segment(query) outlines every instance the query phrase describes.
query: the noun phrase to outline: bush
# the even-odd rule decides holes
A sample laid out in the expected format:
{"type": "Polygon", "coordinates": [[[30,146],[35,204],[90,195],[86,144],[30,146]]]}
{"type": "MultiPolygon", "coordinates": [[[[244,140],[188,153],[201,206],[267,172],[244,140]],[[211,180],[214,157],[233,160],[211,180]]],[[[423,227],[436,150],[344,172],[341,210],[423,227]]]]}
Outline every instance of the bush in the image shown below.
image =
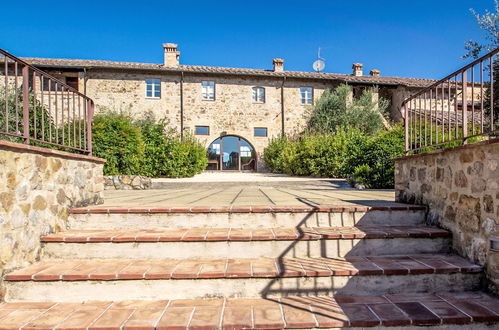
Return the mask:
{"type": "Polygon", "coordinates": [[[357,165],[352,173],[352,177],[355,182],[361,183],[367,188],[394,188],[394,159],[403,156],[405,151],[404,134],[404,129],[402,125],[398,125],[390,130],[385,130],[376,136],[370,139],[369,143],[366,144],[360,158],[357,165]]]}
{"type": "Polygon", "coordinates": [[[266,166],[271,172],[276,173],[284,173],[283,154],[285,149],[290,143],[289,139],[285,136],[281,136],[277,138],[272,138],[268,146],[265,148],[263,157],[266,166]]]}
{"type": "Polygon", "coordinates": [[[273,140],[264,151],[264,158],[267,166],[272,172],[293,175],[302,175],[340,178],[351,177],[353,182],[358,182],[369,188],[392,188],[394,183],[394,164],[393,159],[404,155],[404,133],[403,126],[397,125],[393,129],[380,131],[375,137],[369,137],[360,130],[353,128],[349,129],[339,128],[335,134],[305,134],[294,139],[283,137],[273,140]]]}
{"type": "Polygon", "coordinates": [[[131,117],[122,113],[109,111],[103,114],[95,115],[94,120],[93,132],[94,152],[96,156],[107,159],[104,169],[104,175],[134,174],[155,177],[190,177],[203,171],[207,165],[206,149],[190,135],[181,140],[177,132],[168,128],[168,122],[163,119],[156,121],[153,115],[149,113],[142,119],[133,121],[131,117]]]}
{"type": "Polygon", "coordinates": [[[367,141],[367,137],[360,130],[352,129],[351,130],[339,129],[336,135],[326,134],[305,134],[294,139],[283,137],[272,140],[268,147],[264,150],[264,159],[267,166],[273,173],[283,173],[293,175],[300,175],[328,177],[342,177],[348,174],[352,163],[355,161],[362,149],[361,148],[367,141]]]}
{"type": "MultiPolygon", "coordinates": [[[[33,93],[30,93],[28,100],[29,104],[28,109],[29,116],[28,121],[29,135],[31,139],[28,144],[48,148],[76,152],[73,150],[40,142],[34,141],[33,138],[40,139],[44,137],[46,141],[62,144],[64,143],[69,144],[75,147],[73,139],[69,140],[67,134],[68,128],[68,124],[62,125],[59,122],[59,127],[56,127],[54,122],[46,108],[42,106],[41,102],[35,99],[33,93]],[[64,142],[62,133],[63,129],[66,133],[64,142]],[[34,123],[36,121],[36,130],[34,123]]],[[[8,118],[4,115],[0,116],[0,127],[12,134],[18,135],[22,136],[24,131],[23,112],[23,88],[21,84],[16,90],[13,85],[9,87],[6,95],[5,86],[0,86],[0,111],[4,111],[7,106],[8,118]],[[17,114],[15,106],[16,100],[18,105],[17,114]]],[[[0,139],[20,143],[24,143],[24,139],[20,137],[0,134],[0,139]]],[[[74,121],[71,125],[78,125],[79,121],[74,121]]]]}
{"type": "Polygon", "coordinates": [[[144,156],[144,143],[140,128],[134,125],[130,116],[117,112],[109,111],[103,114],[98,114],[94,116],[93,121],[92,133],[93,137],[93,152],[96,157],[104,158],[108,161],[104,164],[104,175],[133,174],[137,174],[141,173],[143,154],[144,156]]]}
{"type": "Polygon", "coordinates": [[[190,177],[203,171],[207,165],[207,160],[206,151],[203,146],[192,137],[188,136],[181,140],[179,134],[174,130],[168,127],[168,121],[164,119],[156,121],[153,115],[149,113],[143,119],[135,123],[140,127],[144,139],[145,147],[145,152],[141,174],[153,177],[190,177]]]}
{"type": "Polygon", "coordinates": [[[176,169],[172,176],[186,177],[190,177],[203,172],[206,168],[208,163],[207,152],[203,145],[196,140],[194,136],[188,135],[183,137],[183,139],[179,146],[177,153],[173,153],[175,159],[179,160],[178,161],[176,169]]]}

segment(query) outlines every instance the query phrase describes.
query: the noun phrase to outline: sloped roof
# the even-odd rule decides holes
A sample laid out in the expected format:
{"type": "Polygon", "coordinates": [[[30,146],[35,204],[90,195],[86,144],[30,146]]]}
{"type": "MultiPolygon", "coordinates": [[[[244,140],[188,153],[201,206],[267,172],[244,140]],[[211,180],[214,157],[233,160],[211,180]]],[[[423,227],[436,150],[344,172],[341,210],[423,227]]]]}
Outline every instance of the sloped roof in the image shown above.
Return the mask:
{"type": "Polygon", "coordinates": [[[378,76],[356,76],[344,74],[307,72],[297,71],[288,71],[276,72],[269,70],[207,66],[187,65],[180,65],[174,68],[166,67],[162,64],[95,60],[63,59],[39,58],[21,58],[25,61],[35,66],[41,67],[80,68],[103,68],[139,70],[149,70],[169,72],[177,72],[208,73],[218,74],[241,75],[296,78],[305,79],[315,79],[338,80],[345,82],[386,85],[399,85],[411,87],[426,87],[435,82],[435,80],[427,79],[378,76]]]}

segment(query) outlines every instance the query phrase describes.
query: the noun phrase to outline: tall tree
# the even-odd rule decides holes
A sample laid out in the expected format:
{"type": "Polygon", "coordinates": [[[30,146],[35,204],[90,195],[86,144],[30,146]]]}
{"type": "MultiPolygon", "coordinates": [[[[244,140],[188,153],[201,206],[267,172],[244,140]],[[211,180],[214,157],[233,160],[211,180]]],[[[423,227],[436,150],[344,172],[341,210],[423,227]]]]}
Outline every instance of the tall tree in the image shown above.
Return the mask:
{"type": "Polygon", "coordinates": [[[486,9],[483,15],[478,14],[472,7],[470,10],[476,20],[478,25],[485,33],[485,43],[481,43],[471,40],[467,41],[465,45],[465,49],[467,52],[462,58],[478,58],[481,52],[485,50],[490,52],[499,46],[499,0],[494,0],[495,8],[495,12],[492,12],[486,9]]]}
{"type": "Polygon", "coordinates": [[[310,118],[308,124],[308,129],[313,132],[330,133],[336,133],[337,130],[346,127],[353,127],[361,130],[369,135],[373,135],[385,127],[389,127],[389,122],[383,117],[390,102],[382,98],[374,99],[372,90],[364,90],[359,98],[352,98],[353,91],[351,86],[343,84],[332,90],[325,90],[312,109],[310,118]]]}
{"type": "MultiPolygon", "coordinates": [[[[499,47],[499,0],[494,0],[495,8],[495,13],[485,9],[485,12],[482,16],[473,9],[470,10],[475,18],[479,27],[485,32],[485,43],[480,43],[471,40],[466,42],[465,47],[466,53],[462,58],[477,58],[481,55],[482,51],[491,51],[499,47]]],[[[490,130],[492,125],[492,127],[499,128],[499,87],[496,82],[499,81],[499,61],[496,56],[493,62],[493,66],[494,72],[493,76],[494,84],[494,101],[492,106],[491,103],[491,97],[490,88],[487,87],[484,105],[485,109],[486,119],[490,118],[491,108],[493,107],[494,111],[493,122],[489,121],[486,125],[490,130]]],[[[489,86],[490,82],[485,85],[489,86]]]]}

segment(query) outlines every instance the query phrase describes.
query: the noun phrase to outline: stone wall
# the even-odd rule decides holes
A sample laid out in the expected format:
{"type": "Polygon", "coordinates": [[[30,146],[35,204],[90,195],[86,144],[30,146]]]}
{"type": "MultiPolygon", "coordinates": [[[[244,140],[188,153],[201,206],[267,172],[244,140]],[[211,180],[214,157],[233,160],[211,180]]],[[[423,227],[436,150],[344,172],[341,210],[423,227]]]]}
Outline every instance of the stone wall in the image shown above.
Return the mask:
{"type": "Polygon", "coordinates": [[[12,269],[25,266],[38,258],[40,251],[40,237],[45,234],[58,231],[66,228],[69,208],[102,203],[104,187],[102,173],[104,160],[87,156],[79,155],[4,141],[0,141],[0,276],[0,302],[2,297],[1,282],[4,273],[12,269]]]}
{"type": "MultiPolygon", "coordinates": [[[[285,80],[281,77],[260,77],[224,75],[192,74],[185,73],[183,80],[183,111],[184,129],[193,134],[196,126],[209,126],[211,134],[195,136],[207,147],[224,132],[228,135],[238,135],[249,141],[257,151],[259,170],[263,169],[262,152],[274,136],[279,136],[282,131],[281,88],[284,82],[284,125],[286,134],[291,135],[302,131],[307,122],[312,106],[300,104],[300,87],[312,87],[314,100],[318,99],[325,89],[336,87],[340,82],[336,81],[289,78],[285,80]],[[203,100],[201,90],[202,80],[215,81],[215,100],[203,100]],[[252,87],[265,87],[265,102],[260,104],[252,101],[252,87]],[[267,137],[254,136],[254,127],[267,127],[267,137]]],[[[181,73],[161,73],[157,74],[94,69],[86,73],[86,86],[81,78],[79,88],[95,101],[97,113],[112,110],[130,112],[135,118],[141,118],[146,112],[151,111],[159,118],[167,117],[171,126],[179,130],[181,126],[181,73]],[[145,97],[146,87],[145,79],[156,78],[161,80],[161,98],[149,98],[145,97]]],[[[390,100],[395,98],[399,102],[405,94],[405,87],[383,86],[378,89],[382,95],[390,100]]],[[[391,111],[399,113],[396,105],[391,111]]]]}
{"type": "Polygon", "coordinates": [[[137,175],[112,175],[104,177],[104,190],[142,190],[151,189],[152,181],[150,177],[143,176],[137,175]]]}
{"type": "Polygon", "coordinates": [[[489,289],[499,294],[499,253],[489,250],[489,238],[499,236],[499,139],[495,139],[478,143],[401,158],[396,160],[395,184],[397,201],[427,205],[428,209],[427,221],[431,224],[437,224],[453,232],[453,246],[458,253],[481,265],[485,266],[487,274],[489,289]]]}

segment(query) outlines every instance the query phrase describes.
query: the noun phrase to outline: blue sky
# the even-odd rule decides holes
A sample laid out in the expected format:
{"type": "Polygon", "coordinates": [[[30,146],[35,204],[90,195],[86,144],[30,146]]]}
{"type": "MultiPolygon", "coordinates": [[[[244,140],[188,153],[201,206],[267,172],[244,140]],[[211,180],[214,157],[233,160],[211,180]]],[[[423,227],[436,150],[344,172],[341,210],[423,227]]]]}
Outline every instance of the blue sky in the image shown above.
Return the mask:
{"type": "Polygon", "coordinates": [[[272,58],[279,57],[285,59],[285,70],[312,71],[311,65],[317,55],[317,47],[323,47],[322,56],[326,61],[326,72],[351,73],[351,63],[356,62],[364,63],[364,72],[374,69],[380,70],[382,75],[430,78],[442,77],[468,62],[459,58],[464,52],[464,42],[470,39],[483,40],[483,33],[478,27],[469,9],[473,8],[482,13],[485,8],[493,9],[493,0],[397,0],[319,1],[313,0],[291,1],[215,1],[96,1],[47,1],[42,4],[38,1],[7,1],[2,4],[3,15],[0,21],[0,47],[18,56],[93,59],[162,63],[162,42],[174,42],[179,44],[182,64],[271,69],[272,58]]]}

